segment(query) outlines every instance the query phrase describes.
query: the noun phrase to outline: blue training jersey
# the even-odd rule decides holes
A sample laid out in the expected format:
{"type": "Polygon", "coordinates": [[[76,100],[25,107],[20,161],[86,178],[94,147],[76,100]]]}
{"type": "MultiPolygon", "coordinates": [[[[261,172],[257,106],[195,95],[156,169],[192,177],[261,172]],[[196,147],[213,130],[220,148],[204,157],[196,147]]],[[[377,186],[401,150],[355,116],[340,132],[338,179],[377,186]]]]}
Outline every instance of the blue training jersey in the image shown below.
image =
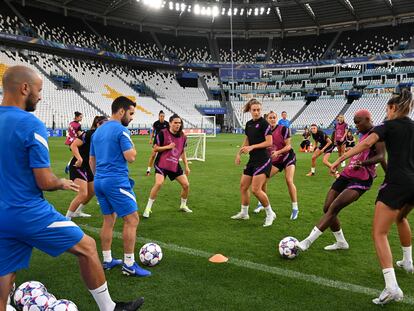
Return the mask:
{"type": "Polygon", "coordinates": [[[278,121],[278,125],[282,125],[288,128],[290,127],[290,121],[286,119],[281,119],[278,121]]]}
{"type": "Polygon", "coordinates": [[[16,218],[28,220],[23,222],[27,227],[28,230],[36,224],[36,221],[44,220],[50,213],[53,208],[43,197],[43,192],[37,185],[34,175],[33,169],[38,168],[50,168],[50,163],[47,131],[44,124],[32,114],[16,107],[0,106],[0,213],[2,220],[0,226],[7,226],[8,223],[13,224],[16,218]]]}
{"type": "Polygon", "coordinates": [[[90,155],[96,157],[96,170],[95,179],[111,177],[122,178],[128,178],[128,164],[122,153],[133,148],[133,144],[130,135],[130,131],[119,122],[114,120],[112,120],[105,123],[97,129],[92,137],[90,155]]]}

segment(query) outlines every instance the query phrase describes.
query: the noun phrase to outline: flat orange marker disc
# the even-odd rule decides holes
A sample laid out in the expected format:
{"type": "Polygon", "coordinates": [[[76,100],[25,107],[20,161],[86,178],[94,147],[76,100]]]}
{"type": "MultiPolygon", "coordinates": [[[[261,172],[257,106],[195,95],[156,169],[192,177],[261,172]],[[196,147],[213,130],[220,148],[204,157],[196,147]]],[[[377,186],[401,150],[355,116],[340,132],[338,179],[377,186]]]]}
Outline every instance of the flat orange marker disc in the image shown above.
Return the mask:
{"type": "Polygon", "coordinates": [[[213,256],[209,258],[209,261],[213,263],[224,263],[228,261],[228,258],[221,254],[217,254],[213,255],[213,256]]]}

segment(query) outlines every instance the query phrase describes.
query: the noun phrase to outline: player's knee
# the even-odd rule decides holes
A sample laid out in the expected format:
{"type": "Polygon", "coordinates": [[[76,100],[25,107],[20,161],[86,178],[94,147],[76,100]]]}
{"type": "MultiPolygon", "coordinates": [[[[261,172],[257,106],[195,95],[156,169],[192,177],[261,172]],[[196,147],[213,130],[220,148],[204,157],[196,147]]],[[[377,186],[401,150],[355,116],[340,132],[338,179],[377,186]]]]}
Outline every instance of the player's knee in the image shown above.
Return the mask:
{"type": "Polygon", "coordinates": [[[96,253],[97,249],[95,240],[91,237],[87,235],[84,235],[84,236],[80,242],[75,246],[75,255],[80,256],[91,256],[91,255],[96,253]]]}
{"type": "Polygon", "coordinates": [[[128,226],[134,227],[138,226],[139,221],[139,217],[137,213],[135,212],[133,213],[128,215],[124,217],[124,224],[128,226]]]}
{"type": "Polygon", "coordinates": [[[262,187],[256,186],[252,186],[252,193],[256,196],[262,192],[262,187]]]}
{"type": "Polygon", "coordinates": [[[182,185],[182,189],[186,191],[189,190],[190,184],[189,186],[189,182],[184,183],[182,185]]]}

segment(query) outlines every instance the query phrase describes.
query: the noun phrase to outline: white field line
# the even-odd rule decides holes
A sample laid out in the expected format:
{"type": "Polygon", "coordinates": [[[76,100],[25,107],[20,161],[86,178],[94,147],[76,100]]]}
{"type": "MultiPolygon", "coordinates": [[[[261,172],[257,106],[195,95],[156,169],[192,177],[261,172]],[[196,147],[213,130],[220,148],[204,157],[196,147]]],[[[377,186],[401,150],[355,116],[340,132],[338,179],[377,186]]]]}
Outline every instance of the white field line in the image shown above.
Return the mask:
{"type": "MultiPolygon", "coordinates": [[[[228,263],[236,266],[253,270],[260,271],[284,277],[308,282],[323,286],[369,296],[373,298],[378,296],[381,290],[369,288],[353,284],[329,279],[310,274],[307,274],[295,271],[265,265],[230,257],[228,263]]],[[[203,251],[180,246],[178,245],[157,241],[141,237],[137,237],[137,242],[145,243],[152,242],[156,243],[165,249],[193,256],[205,258],[209,258],[215,254],[203,251]]],[[[93,227],[88,225],[80,225],[81,228],[88,232],[99,233],[100,228],[93,227]]],[[[414,299],[411,297],[405,296],[401,303],[414,305],[414,299]]],[[[114,231],[113,235],[115,238],[122,239],[122,233],[114,231]]]]}

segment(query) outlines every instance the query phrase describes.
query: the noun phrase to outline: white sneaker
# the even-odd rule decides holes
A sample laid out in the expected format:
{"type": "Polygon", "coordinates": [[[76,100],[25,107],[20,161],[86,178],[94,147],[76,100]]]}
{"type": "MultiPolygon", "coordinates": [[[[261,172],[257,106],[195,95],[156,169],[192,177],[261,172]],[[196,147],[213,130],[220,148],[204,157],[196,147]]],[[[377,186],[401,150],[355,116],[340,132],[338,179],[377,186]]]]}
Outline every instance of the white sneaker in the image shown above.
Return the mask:
{"type": "Polygon", "coordinates": [[[72,218],[80,217],[81,218],[87,218],[91,217],[91,215],[86,213],[80,212],[76,213],[75,212],[72,216],[72,218]]]}
{"type": "Polygon", "coordinates": [[[179,210],[182,212],[188,213],[192,213],[193,211],[186,206],[181,206],[179,210]]]}
{"type": "Polygon", "coordinates": [[[303,241],[299,242],[295,245],[297,249],[298,248],[301,251],[307,251],[311,245],[311,242],[309,240],[305,239],[303,241]]]}
{"type": "Polygon", "coordinates": [[[267,227],[272,225],[274,220],[276,219],[276,215],[273,211],[272,214],[266,216],[263,226],[263,227],[267,227]]]}
{"type": "Polygon", "coordinates": [[[259,213],[264,210],[264,208],[260,203],[260,206],[259,204],[255,210],[254,208],[254,213],[258,214],[259,213]]]}
{"type": "Polygon", "coordinates": [[[143,211],[143,216],[144,218],[148,218],[150,217],[150,213],[152,213],[152,212],[151,208],[145,208],[144,213],[143,211]]]}
{"type": "Polygon", "coordinates": [[[414,273],[414,271],[413,262],[406,261],[400,260],[402,261],[397,261],[396,264],[398,267],[402,268],[408,273],[414,273]]]}
{"type": "Polygon", "coordinates": [[[402,290],[398,287],[397,288],[390,290],[392,289],[385,288],[382,292],[379,297],[372,300],[373,303],[379,305],[383,305],[388,303],[392,301],[401,301],[403,298],[403,294],[402,290]]]}
{"type": "Polygon", "coordinates": [[[335,242],[334,244],[324,247],[324,250],[330,251],[337,250],[345,250],[349,249],[349,245],[346,241],[344,242],[335,242]]]}
{"type": "Polygon", "coordinates": [[[343,169],[346,165],[346,163],[345,162],[341,162],[341,166],[343,169]]]}
{"type": "Polygon", "coordinates": [[[249,219],[249,215],[242,212],[240,212],[235,215],[231,216],[231,219],[238,220],[247,220],[249,219]]]}

